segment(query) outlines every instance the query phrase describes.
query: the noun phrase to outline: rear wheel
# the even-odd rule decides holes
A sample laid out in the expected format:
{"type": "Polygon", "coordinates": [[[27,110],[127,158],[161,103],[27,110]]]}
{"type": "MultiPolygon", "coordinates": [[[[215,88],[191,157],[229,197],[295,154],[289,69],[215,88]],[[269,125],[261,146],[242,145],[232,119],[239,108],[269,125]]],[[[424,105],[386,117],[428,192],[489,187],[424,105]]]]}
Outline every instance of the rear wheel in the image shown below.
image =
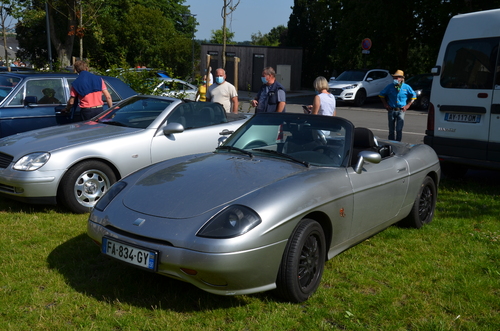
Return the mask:
{"type": "Polygon", "coordinates": [[[323,230],[319,223],[311,219],[304,219],[299,224],[291,235],[285,250],[277,277],[277,293],[284,299],[293,302],[302,302],[308,299],[316,290],[321,280],[325,261],[325,238],[323,230]]]}
{"type": "Polygon", "coordinates": [[[75,213],[85,213],[89,212],[104,194],[116,181],[116,176],[110,167],[103,163],[98,161],[85,161],[74,166],[68,170],[61,181],[58,192],[58,199],[71,211],[75,213]]]}
{"type": "Polygon", "coordinates": [[[431,178],[427,176],[424,180],[421,186],[409,215],[404,219],[402,221],[402,225],[410,227],[419,228],[426,224],[430,223],[433,219],[435,207],[437,199],[437,191],[435,182],[431,178]]]}
{"type": "Polygon", "coordinates": [[[359,107],[360,106],[361,106],[365,103],[366,99],[366,92],[364,89],[360,89],[356,94],[354,102],[355,105],[359,107]]]}

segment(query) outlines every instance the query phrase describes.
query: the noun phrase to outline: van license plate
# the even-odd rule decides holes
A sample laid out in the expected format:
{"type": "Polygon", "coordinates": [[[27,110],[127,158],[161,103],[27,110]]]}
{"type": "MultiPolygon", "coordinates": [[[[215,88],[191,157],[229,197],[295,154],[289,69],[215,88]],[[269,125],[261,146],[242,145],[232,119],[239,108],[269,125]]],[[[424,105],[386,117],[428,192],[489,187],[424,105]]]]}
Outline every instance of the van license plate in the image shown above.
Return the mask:
{"type": "Polygon", "coordinates": [[[453,122],[474,123],[479,123],[481,118],[481,115],[473,114],[460,114],[446,113],[445,116],[445,121],[453,122]]]}
{"type": "Polygon", "coordinates": [[[137,246],[124,243],[107,237],[103,237],[102,246],[102,253],[127,263],[154,271],[158,270],[157,269],[157,265],[158,253],[157,251],[150,250],[137,246]]]}

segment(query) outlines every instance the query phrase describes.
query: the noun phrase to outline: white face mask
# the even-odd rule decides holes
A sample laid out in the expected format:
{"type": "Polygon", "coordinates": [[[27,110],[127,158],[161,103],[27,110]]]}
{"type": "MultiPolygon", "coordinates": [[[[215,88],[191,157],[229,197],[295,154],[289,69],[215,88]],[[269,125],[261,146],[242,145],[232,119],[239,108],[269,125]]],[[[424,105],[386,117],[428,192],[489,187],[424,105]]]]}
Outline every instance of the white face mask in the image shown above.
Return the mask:
{"type": "Polygon", "coordinates": [[[398,79],[394,79],[393,83],[395,84],[393,85],[399,85],[399,83],[400,83],[398,79]]]}

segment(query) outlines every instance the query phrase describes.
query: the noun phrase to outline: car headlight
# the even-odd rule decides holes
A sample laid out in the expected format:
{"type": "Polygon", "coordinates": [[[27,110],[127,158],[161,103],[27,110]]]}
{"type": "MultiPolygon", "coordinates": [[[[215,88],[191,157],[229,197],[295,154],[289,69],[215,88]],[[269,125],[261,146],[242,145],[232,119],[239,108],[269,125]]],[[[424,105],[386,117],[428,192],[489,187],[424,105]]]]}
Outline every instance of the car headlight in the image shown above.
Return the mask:
{"type": "Polygon", "coordinates": [[[343,90],[352,89],[356,88],[358,85],[359,84],[351,84],[353,85],[349,85],[342,88],[343,90]]]}
{"type": "Polygon", "coordinates": [[[225,209],[209,221],[198,231],[197,236],[209,238],[231,238],[243,235],[261,223],[261,220],[258,214],[249,208],[241,205],[234,205],[225,209]]]}
{"type": "Polygon", "coordinates": [[[24,156],[20,159],[14,164],[13,169],[23,171],[32,171],[37,170],[41,167],[47,163],[50,157],[50,153],[42,152],[38,152],[36,153],[32,153],[24,156]]]}
{"type": "Polygon", "coordinates": [[[422,91],[423,90],[415,90],[415,92],[417,96],[421,95],[422,91]]]}
{"type": "Polygon", "coordinates": [[[104,211],[104,210],[115,197],[127,186],[127,182],[119,181],[112,185],[108,191],[100,198],[94,207],[94,209],[96,209],[100,211],[104,211]]]}

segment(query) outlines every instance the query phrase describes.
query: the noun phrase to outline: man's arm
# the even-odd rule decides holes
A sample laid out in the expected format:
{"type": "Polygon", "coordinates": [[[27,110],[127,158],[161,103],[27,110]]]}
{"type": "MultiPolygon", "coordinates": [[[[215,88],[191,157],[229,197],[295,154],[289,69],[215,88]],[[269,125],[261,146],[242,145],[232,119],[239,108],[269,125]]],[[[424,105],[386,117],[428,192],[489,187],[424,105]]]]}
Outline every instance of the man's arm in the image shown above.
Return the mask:
{"type": "Polygon", "coordinates": [[[236,114],[238,113],[238,109],[239,105],[238,96],[236,96],[232,98],[231,97],[232,109],[233,107],[232,112],[236,114]]]}
{"type": "Polygon", "coordinates": [[[112,98],[108,90],[106,89],[105,89],[102,91],[106,99],[107,104],[110,109],[113,105],[112,100],[112,98]]]}
{"type": "Polygon", "coordinates": [[[69,100],[68,101],[65,109],[63,110],[66,111],[66,112],[71,110],[70,109],[73,107],[75,101],[75,97],[74,96],[70,96],[69,100]]]}

